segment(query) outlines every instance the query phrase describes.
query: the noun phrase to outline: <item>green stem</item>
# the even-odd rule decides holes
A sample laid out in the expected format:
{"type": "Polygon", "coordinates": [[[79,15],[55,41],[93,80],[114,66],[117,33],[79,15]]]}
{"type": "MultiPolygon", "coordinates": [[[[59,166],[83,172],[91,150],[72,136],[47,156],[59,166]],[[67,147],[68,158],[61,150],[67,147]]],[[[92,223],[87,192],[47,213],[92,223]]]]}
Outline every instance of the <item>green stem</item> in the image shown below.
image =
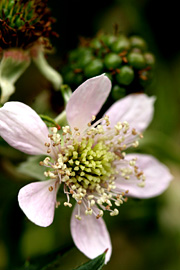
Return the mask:
{"type": "Polygon", "coordinates": [[[68,125],[67,124],[66,111],[65,110],[57,116],[54,120],[56,123],[62,126],[68,125]]]}
{"type": "Polygon", "coordinates": [[[14,85],[15,83],[24,72],[30,64],[30,61],[29,52],[18,49],[12,49],[3,52],[3,56],[1,61],[0,64],[0,86],[1,90],[0,101],[1,104],[5,103],[14,92],[15,91],[15,87],[14,85]]]}
{"type": "Polygon", "coordinates": [[[33,60],[36,65],[45,78],[51,82],[55,90],[60,90],[61,85],[63,80],[62,81],[62,76],[54,69],[49,65],[44,56],[43,50],[41,49],[40,48],[35,56],[33,56],[33,60]]]}
{"type": "Polygon", "coordinates": [[[65,106],[68,102],[72,94],[72,92],[71,88],[67,85],[61,85],[61,91],[65,104],[65,106]]]}

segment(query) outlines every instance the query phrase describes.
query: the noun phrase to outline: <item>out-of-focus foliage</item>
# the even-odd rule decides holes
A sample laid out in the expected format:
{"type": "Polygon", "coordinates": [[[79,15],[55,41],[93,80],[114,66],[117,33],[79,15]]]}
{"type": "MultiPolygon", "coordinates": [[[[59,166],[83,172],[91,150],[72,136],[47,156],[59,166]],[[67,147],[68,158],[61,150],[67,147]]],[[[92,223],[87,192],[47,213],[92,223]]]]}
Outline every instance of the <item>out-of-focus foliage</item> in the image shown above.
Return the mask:
{"type": "MultiPolygon", "coordinates": [[[[121,269],[126,270],[137,269],[180,270],[180,221],[179,217],[180,205],[179,196],[180,184],[180,123],[180,109],[179,105],[180,95],[180,45],[178,41],[179,10],[176,3],[163,4],[153,0],[136,1],[130,0],[97,1],[93,0],[88,3],[88,13],[86,1],[57,1],[53,0],[48,2],[52,10],[53,17],[57,17],[56,31],[60,36],[59,40],[52,40],[53,45],[55,45],[56,51],[48,60],[54,67],[60,67],[67,52],[76,48],[78,44],[79,36],[92,37],[100,30],[112,34],[114,24],[118,24],[120,30],[126,35],[137,35],[146,40],[150,51],[156,56],[156,68],[153,83],[147,87],[147,94],[157,96],[155,107],[155,114],[153,122],[144,135],[144,141],[142,140],[139,150],[156,156],[169,166],[175,178],[169,188],[162,196],[148,200],[137,200],[129,199],[127,203],[121,207],[119,216],[111,218],[105,215],[105,219],[112,238],[113,252],[111,260],[103,269],[121,269]]],[[[35,257],[51,253],[55,249],[63,250],[65,246],[72,246],[69,225],[72,210],[61,206],[56,212],[54,223],[49,228],[41,228],[28,221],[20,209],[17,202],[18,189],[33,180],[16,170],[17,166],[26,160],[26,155],[9,147],[6,143],[0,140],[0,260],[0,270],[10,269],[14,270],[16,266],[22,266],[27,260],[31,261],[35,257]]],[[[21,101],[35,108],[38,113],[54,117],[62,111],[64,105],[61,94],[52,90],[49,84],[40,74],[36,67],[31,66],[23,75],[16,84],[16,93],[12,95],[11,100],[21,101]]],[[[61,264],[57,266],[57,270],[71,270],[88,260],[75,247],[61,257],[61,264]]],[[[31,175],[34,181],[38,179],[31,175]]]]}

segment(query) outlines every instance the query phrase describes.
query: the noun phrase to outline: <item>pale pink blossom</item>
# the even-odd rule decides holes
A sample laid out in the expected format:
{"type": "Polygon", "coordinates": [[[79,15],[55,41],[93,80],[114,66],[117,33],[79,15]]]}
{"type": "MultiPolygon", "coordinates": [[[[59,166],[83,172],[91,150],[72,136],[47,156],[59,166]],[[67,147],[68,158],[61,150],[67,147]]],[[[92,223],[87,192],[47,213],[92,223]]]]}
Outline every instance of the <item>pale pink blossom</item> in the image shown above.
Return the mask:
{"type": "Polygon", "coordinates": [[[48,129],[36,112],[26,105],[19,102],[7,102],[0,110],[0,135],[14,148],[31,155],[38,155],[42,154],[46,156],[40,164],[48,169],[44,173],[50,180],[28,184],[19,191],[18,197],[19,205],[29,219],[37,225],[45,227],[50,225],[53,221],[55,208],[59,205],[56,198],[59,187],[63,184],[66,197],[64,205],[71,207],[71,196],[77,202],[74,208],[71,220],[71,233],[76,246],[86,255],[90,258],[96,257],[107,249],[106,262],[110,259],[112,247],[109,235],[102,217],[105,210],[109,211],[110,215],[114,216],[118,214],[118,207],[125,202],[128,196],[140,198],[149,198],[161,194],[168,186],[172,177],[167,167],[150,155],[134,154],[126,154],[125,150],[129,147],[137,147],[141,134],[151,121],[153,116],[153,104],[155,99],[144,94],[132,94],[116,102],[106,113],[102,119],[95,121],[96,116],[109,94],[111,86],[110,80],[106,76],[102,75],[88,80],[81,85],[72,95],[66,107],[66,113],[69,126],[62,127],[61,133],[55,128],[48,129]]]}

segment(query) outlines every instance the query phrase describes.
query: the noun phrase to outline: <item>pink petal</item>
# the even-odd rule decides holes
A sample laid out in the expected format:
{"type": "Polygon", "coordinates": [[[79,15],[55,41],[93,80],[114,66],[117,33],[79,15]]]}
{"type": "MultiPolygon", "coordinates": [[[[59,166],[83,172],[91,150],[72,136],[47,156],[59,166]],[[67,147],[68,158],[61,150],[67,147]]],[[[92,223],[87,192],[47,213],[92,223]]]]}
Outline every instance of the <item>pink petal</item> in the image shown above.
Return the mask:
{"type": "Polygon", "coordinates": [[[58,184],[56,180],[46,180],[48,181],[37,182],[29,184],[19,190],[18,198],[19,204],[22,210],[28,218],[30,220],[37,225],[44,227],[46,227],[50,225],[53,221],[56,202],[56,196],[59,184],[58,184]]]}
{"type": "Polygon", "coordinates": [[[72,95],[67,105],[66,110],[68,123],[69,123],[72,129],[75,127],[79,128],[81,132],[87,128],[87,124],[91,121],[92,115],[96,115],[98,113],[105,101],[110,92],[111,87],[111,83],[109,79],[103,74],[103,75],[98,76],[85,81],[85,82],[78,87],[72,95]]]}
{"type": "Polygon", "coordinates": [[[112,126],[116,124],[117,122],[122,121],[120,122],[127,121],[130,125],[131,127],[136,129],[140,132],[146,129],[146,128],[152,120],[154,111],[154,107],[153,106],[155,99],[154,97],[149,97],[145,94],[132,94],[114,103],[110,108],[105,114],[105,115],[109,115],[110,122],[112,126]]]}
{"type": "MultiPolygon", "coordinates": [[[[112,249],[110,237],[105,224],[102,218],[96,219],[96,218],[94,214],[86,216],[84,212],[85,210],[83,206],[81,204],[81,216],[82,220],[78,220],[74,217],[76,216],[78,212],[78,206],[77,204],[74,208],[71,219],[71,232],[74,242],[78,249],[88,257],[92,259],[103,253],[107,248],[108,250],[106,254],[106,264],[110,259],[112,249]]],[[[98,210],[95,206],[93,210],[98,210]]]]}
{"type": "Polygon", "coordinates": [[[0,136],[13,147],[25,153],[33,155],[46,154],[47,149],[44,144],[44,143],[49,141],[48,134],[48,128],[35,111],[28,106],[20,102],[7,102],[0,110],[0,136]]]}
{"type": "Polygon", "coordinates": [[[125,159],[130,160],[133,158],[137,157],[136,165],[139,167],[139,170],[142,170],[146,176],[145,185],[144,187],[139,187],[138,185],[139,181],[136,177],[132,177],[128,180],[125,180],[120,177],[116,179],[116,189],[120,191],[125,190],[129,190],[128,195],[128,196],[140,198],[148,198],[157,196],[164,192],[168,187],[173,177],[167,167],[152,156],[148,155],[140,154],[128,154],[125,159]]]}

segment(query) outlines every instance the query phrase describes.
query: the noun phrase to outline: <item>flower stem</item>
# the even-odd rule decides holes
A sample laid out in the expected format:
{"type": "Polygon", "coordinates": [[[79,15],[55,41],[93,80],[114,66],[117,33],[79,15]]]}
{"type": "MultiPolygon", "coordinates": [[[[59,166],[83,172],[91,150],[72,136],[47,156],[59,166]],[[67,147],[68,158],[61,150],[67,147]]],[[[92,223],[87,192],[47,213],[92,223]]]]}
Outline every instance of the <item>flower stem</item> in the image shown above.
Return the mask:
{"type": "Polygon", "coordinates": [[[59,114],[54,120],[56,123],[62,126],[68,125],[67,124],[66,111],[65,110],[59,114]]]}
{"type": "Polygon", "coordinates": [[[30,63],[30,58],[27,52],[20,49],[13,49],[9,50],[4,51],[2,59],[0,63],[0,85],[1,91],[0,102],[1,104],[5,103],[14,92],[15,91],[15,87],[14,85],[15,83],[18,79],[24,72],[26,70],[30,63]]]}
{"type": "Polygon", "coordinates": [[[71,88],[67,85],[61,85],[61,91],[65,104],[65,106],[68,102],[72,94],[72,92],[71,88]]]}
{"type": "Polygon", "coordinates": [[[39,49],[36,54],[32,57],[34,62],[38,68],[45,78],[51,82],[55,90],[60,90],[60,89],[62,82],[62,76],[54,69],[49,65],[44,56],[44,53],[42,49],[39,49]]]}

